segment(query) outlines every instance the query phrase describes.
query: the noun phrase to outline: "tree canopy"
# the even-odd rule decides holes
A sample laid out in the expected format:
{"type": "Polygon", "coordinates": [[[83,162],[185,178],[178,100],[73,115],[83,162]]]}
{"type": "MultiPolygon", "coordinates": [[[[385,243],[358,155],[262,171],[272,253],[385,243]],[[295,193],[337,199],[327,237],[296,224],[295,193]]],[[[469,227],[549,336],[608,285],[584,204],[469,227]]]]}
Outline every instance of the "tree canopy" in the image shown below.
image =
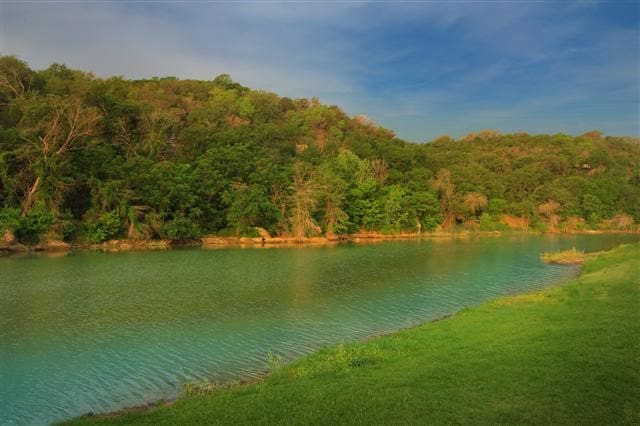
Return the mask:
{"type": "Polygon", "coordinates": [[[98,242],[113,238],[188,240],[206,235],[255,235],[257,226],[275,234],[302,238],[313,235],[350,233],[359,231],[412,232],[455,227],[490,230],[503,229],[511,222],[504,217],[518,217],[540,230],[607,228],[628,228],[640,221],[640,143],[636,138],[604,136],[596,130],[579,136],[508,134],[484,130],[460,138],[442,137],[425,144],[407,143],[365,116],[350,117],[337,107],[321,104],[318,99],[292,99],[244,87],[223,74],[209,81],[163,78],[128,80],[118,77],[104,79],[57,64],[37,72],[13,56],[0,57],[0,228],[12,231],[26,243],[45,238],[98,242]]]}

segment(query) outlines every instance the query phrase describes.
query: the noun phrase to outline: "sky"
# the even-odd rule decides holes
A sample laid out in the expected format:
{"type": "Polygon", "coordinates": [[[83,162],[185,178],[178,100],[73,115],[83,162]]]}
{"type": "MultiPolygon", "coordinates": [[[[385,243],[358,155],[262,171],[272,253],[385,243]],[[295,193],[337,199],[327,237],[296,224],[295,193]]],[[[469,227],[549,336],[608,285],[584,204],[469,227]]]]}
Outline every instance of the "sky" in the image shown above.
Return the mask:
{"type": "Polygon", "coordinates": [[[249,2],[243,1],[0,1],[0,53],[19,57],[35,69],[43,69],[55,62],[94,73],[101,78],[116,75],[134,79],[164,76],[210,80],[224,72],[245,86],[295,98],[316,96],[324,103],[338,105],[350,114],[365,114],[406,140],[424,142],[445,134],[456,137],[482,129],[495,129],[503,132],[556,133],[580,134],[596,128],[610,135],[639,135],[640,91],[640,1],[464,1],[460,2],[422,1],[394,2],[366,1],[249,2]]]}

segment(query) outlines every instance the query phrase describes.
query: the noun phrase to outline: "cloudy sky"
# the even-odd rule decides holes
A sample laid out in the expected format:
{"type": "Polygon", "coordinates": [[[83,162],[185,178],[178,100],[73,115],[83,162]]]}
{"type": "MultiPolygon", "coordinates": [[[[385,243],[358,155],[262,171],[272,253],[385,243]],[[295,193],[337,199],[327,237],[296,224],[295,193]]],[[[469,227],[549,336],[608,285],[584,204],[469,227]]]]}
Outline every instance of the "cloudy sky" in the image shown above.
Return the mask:
{"type": "Polygon", "coordinates": [[[545,1],[385,2],[348,1],[300,2],[140,1],[1,1],[0,52],[24,59],[32,68],[41,69],[55,62],[93,72],[99,76],[121,75],[132,78],[159,76],[210,79],[224,72],[246,86],[272,91],[291,97],[318,97],[325,103],[337,104],[351,114],[364,113],[407,140],[424,141],[446,133],[455,137],[484,128],[498,129],[504,132],[557,133],[579,134],[596,128],[613,135],[639,135],[640,7],[638,1],[575,2],[545,1]]]}

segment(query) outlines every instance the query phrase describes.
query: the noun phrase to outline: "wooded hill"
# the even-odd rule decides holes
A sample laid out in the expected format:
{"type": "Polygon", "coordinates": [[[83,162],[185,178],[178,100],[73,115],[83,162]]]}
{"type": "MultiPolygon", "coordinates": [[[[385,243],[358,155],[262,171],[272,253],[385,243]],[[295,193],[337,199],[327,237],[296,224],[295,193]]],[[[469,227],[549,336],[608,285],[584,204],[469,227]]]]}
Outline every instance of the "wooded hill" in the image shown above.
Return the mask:
{"type": "Polygon", "coordinates": [[[518,227],[540,230],[631,229],[640,219],[640,144],[637,138],[604,136],[596,131],[579,136],[511,134],[484,131],[455,140],[445,136],[426,144],[406,143],[364,116],[350,117],[338,107],[323,105],[316,99],[292,99],[244,87],[223,74],[210,81],[180,80],[172,77],[133,81],[117,77],[104,79],[57,64],[36,72],[15,57],[0,57],[0,228],[13,232],[23,243],[47,239],[98,242],[114,238],[185,240],[207,235],[255,235],[258,226],[274,234],[298,237],[371,231],[391,233],[459,227],[488,231],[518,227]]]}

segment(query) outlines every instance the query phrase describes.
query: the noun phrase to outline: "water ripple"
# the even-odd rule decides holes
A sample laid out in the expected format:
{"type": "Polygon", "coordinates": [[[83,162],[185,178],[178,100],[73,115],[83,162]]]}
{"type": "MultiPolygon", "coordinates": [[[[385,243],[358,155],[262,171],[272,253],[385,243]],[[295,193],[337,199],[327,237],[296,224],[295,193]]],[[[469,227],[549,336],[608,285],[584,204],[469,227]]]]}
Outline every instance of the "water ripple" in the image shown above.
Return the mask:
{"type": "Polygon", "coordinates": [[[584,236],[568,240],[539,237],[525,240],[493,239],[446,242],[393,242],[372,246],[343,246],[300,249],[258,250],[180,250],[164,252],[104,254],[82,252],[59,258],[34,257],[0,258],[0,356],[3,360],[0,425],[40,425],[89,412],[102,412],[176,396],[184,382],[207,379],[221,382],[258,377],[268,370],[268,353],[278,354],[289,361],[320,347],[379,334],[438,318],[492,298],[536,289],[573,275],[576,269],[547,266],[538,261],[539,252],[573,247],[588,250],[606,249],[624,240],[624,236],[584,236]]]}

